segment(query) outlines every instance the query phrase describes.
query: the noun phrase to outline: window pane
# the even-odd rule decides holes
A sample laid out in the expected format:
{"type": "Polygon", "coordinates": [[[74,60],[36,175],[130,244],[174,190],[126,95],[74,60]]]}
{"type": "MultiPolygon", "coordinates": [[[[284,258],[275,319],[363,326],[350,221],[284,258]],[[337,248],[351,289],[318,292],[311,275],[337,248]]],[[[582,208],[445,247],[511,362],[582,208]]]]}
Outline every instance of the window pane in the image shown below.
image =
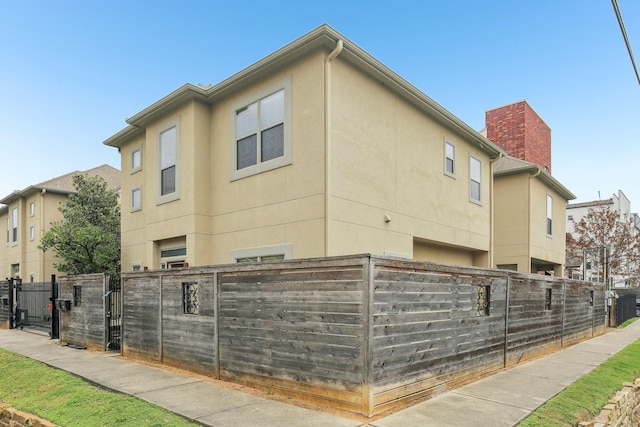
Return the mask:
{"type": "Polygon", "coordinates": [[[471,181],[471,199],[473,200],[480,201],[480,183],[475,181],[471,181]]]}
{"type": "Polygon", "coordinates": [[[446,156],[447,158],[454,159],[454,147],[452,144],[446,143],[446,156]]]}
{"type": "Polygon", "coordinates": [[[243,139],[237,141],[237,170],[242,169],[256,164],[257,160],[257,135],[255,134],[250,136],[243,139]]]}
{"type": "Polygon", "coordinates": [[[265,161],[284,156],[284,123],[261,132],[261,161],[265,161]]]}
{"type": "Polygon", "coordinates": [[[171,166],[175,165],[176,161],[176,128],[175,126],[161,133],[160,138],[160,165],[163,170],[171,166]]]}
{"type": "Polygon", "coordinates": [[[476,181],[479,183],[481,180],[481,165],[480,161],[472,157],[471,159],[470,157],[470,177],[471,179],[476,181]]]}
{"type": "Polygon", "coordinates": [[[180,248],[171,249],[163,250],[161,252],[161,257],[169,257],[182,256],[186,256],[186,247],[182,247],[180,248]]]}
{"type": "Polygon", "coordinates": [[[175,184],[175,166],[171,166],[161,171],[161,195],[169,194],[175,192],[176,187],[175,184]]]}
{"type": "Polygon", "coordinates": [[[270,126],[284,122],[284,90],[281,90],[260,100],[260,130],[270,126]]]}
{"type": "Polygon", "coordinates": [[[246,257],[242,258],[237,258],[236,261],[238,263],[243,263],[256,262],[258,261],[258,257],[246,257]]]}
{"type": "Polygon", "coordinates": [[[132,154],[132,169],[135,169],[140,168],[141,164],[141,152],[138,148],[138,150],[135,150],[132,154]]]}
{"type": "Polygon", "coordinates": [[[242,109],[237,111],[236,114],[236,139],[239,139],[250,134],[257,132],[257,103],[254,103],[242,109]]]}
{"type": "Polygon", "coordinates": [[[454,173],[454,163],[453,159],[449,158],[447,158],[446,161],[446,172],[452,174],[454,173]]]}

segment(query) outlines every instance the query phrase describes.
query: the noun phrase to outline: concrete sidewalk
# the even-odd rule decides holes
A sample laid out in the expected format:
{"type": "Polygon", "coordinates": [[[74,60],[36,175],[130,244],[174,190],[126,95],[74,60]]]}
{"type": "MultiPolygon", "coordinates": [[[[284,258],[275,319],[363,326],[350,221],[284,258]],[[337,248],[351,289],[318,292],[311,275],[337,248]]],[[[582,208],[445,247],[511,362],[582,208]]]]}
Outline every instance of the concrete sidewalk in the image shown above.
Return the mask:
{"type": "Polygon", "coordinates": [[[207,380],[127,360],[111,353],[97,353],[60,346],[42,335],[16,330],[0,330],[0,347],[43,362],[51,366],[70,372],[107,388],[129,394],[158,405],[207,426],[225,427],[230,426],[291,426],[312,427],[321,426],[350,427],[369,426],[373,427],[476,426],[513,426],[542,404],[580,377],[628,345],[640,338],[640,322],[636,322],[625,329],[613,331],[549,355],[496,374],[452,391],[442,394],[404,410],[368,423],[315,411],[244,393],[207,380]]]}

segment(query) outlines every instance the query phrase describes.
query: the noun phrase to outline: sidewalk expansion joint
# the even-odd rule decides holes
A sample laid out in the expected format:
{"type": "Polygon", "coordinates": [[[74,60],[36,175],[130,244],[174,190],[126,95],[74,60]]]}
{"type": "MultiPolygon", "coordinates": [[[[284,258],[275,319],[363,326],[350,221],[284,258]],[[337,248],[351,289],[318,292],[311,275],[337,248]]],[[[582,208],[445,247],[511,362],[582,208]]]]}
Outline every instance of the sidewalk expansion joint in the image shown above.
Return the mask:
{"type": "Polygon", "coordinates": [[[190,385],[205,382],[202,380],[196,380],[198,379],[191,381],[173,385],[141,391],[139,392],[133,393],[134,396],[138,396],[143,394],[172,389],[177,387],[181,387],[186,385],[190,385]]]}
{"type": "Polygon", "coordinates": [[[500,401],[479,396],[471,394],[462,393],[458,390],[453,390],[451,393],[457,394],[463,396],[475,399],[493,403],[503,406],[508,407],[525,410],[531,412],[530,408],[507,403],[500,401]]]}

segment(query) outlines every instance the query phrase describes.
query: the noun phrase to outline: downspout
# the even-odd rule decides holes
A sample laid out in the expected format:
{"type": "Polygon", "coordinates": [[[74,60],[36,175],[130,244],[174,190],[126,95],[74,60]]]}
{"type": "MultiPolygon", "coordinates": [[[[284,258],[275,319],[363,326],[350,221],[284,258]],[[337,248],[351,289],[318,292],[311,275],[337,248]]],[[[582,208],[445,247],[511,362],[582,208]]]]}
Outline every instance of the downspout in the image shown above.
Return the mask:
{"type": "Polygon", "coordinates": [[[490,244],[488,262],[487,268],[494,268],[494,245],[495,241],[494,234],[494,193],[494,163],[501,159],[504,155],[501,151],[496,158],[490,160],[490,226],[490,244]]]}
{"type": "Polygon", "coordinates": [[[324,69],[325,82],[324,89],[324,137],[325,153],[324,176],[324,244],[324,257],[329,256],[329,227],[330,221],[329,217],[330,211],[329,206],[330,202],[331,164],[331,66],[331,62],[343,51],[343,41],[339,39],[334,50],[325,58],[324,69]]]}
{"type": "Polygon", "coordinates": [[[527,237],[528,241],[527,248],[527,252],[528,268],[527,266],[528,273],[532,273],[531,268],[531,243],[532,239],[531,228],[531,218],[532,196],[532,192],[531,188],[532,186],[531,181],[540,175],[541,171],[539,168],[534,174],[529,176],[528,195],[527,222],[527,237]]]}

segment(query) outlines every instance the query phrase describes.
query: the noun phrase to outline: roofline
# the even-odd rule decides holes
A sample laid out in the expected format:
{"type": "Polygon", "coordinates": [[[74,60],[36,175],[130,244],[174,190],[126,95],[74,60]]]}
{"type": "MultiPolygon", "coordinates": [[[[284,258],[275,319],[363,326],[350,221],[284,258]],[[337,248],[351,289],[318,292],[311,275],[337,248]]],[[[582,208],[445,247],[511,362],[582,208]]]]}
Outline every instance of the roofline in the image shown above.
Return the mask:
{"type": "Polygon", "coordinates": [[[494,177],[514,175],[523,173],[527,173],[538,178],[567,200],[573,200],[577,197],[561,183],[537,164],[532,164],[525,166],[494,172],[494,177]]]}
{"type": "Polygon", "coordinates": [[[503,150],[386,66],[327,24],[323,24],[246,68],[213,86],[206,87],[193,85],[188,83],[126,120],[129,126],[104,141],[106,145],[119,147],[133,138],[139,136],[142,129],[137,131],[133,128],[142,127],[159,116],[189,101],[198,100],[210,103],[219,98],[252,82],[260,77],[265,70],[281,67],[319,47],[331,51],[339,40],[343,40],[343,49],[339,58],[348,60],[353,64],[375,78],[381,79],[386,86],[417,107],[432,114],[440,123],[470,138],[480,149],[494,158],[501,154],[505,154],[503,150]]]}
{"type": "Polygon", "coordinates": [[[72,194],[76,192],[74,191],[64,190],[51,188],[40,186],[30,186],[22,190],[17,190],[0,200],[0,204],[4,204],[7,205],[19,199],[27,196],[35,192],[40,192],[44,190],[45,192],[50,193],[65,195],[72,194]]]}
{"type": "Polygon", "coordinates": [[[608,205],[613,204],[613,200],[614,199],[610,198],[609,199],[597,200],[596,201],[582,202],[573,204],[569,204],[568,203],[567,208],[574,208],[589,207],[601,205],[608,205]]]}

